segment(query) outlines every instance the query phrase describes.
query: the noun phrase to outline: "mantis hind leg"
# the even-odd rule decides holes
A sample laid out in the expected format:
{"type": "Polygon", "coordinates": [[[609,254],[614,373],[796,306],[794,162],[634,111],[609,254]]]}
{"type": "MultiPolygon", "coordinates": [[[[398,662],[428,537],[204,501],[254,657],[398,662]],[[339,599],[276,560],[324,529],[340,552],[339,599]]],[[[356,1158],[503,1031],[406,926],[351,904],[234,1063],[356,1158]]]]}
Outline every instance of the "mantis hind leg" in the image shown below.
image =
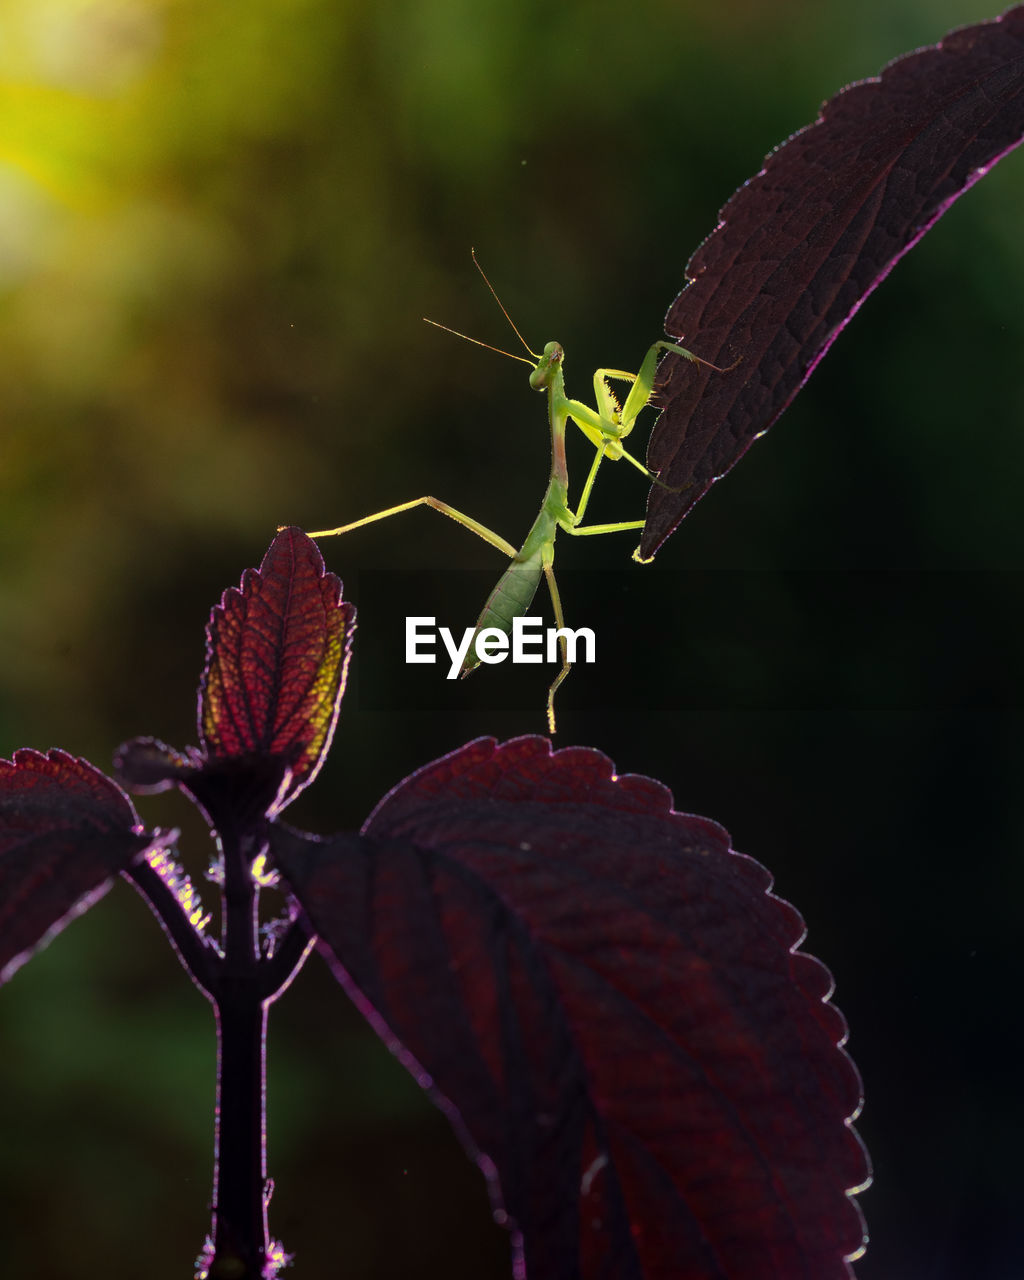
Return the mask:
{"type": "MultiPolygon", "coordinates": [[[[569,660],[567,640],[563,634],[558,636],[563,665],[549,687],[547,701],[547,716],[549,733],[554,735],[556,731],[556,719],[554,709],[554,697],[557,690],[573,667],[569,660]]],[[[543,570],[552,604],[557,630],[565,631],[565,626],[560,597],[553,569],[553,548],[549,548],[544,558],[543,570]]]]}
{"type": "Polygon", "coordinates": [[[449,505],[433,497],[428,495],[386,509],[345,525],[331,529],[309,533],[308,537],[317,538],[337,536],[422,505],[427,506],[452,519],[511,558],[517,556],[517,549],[490,529],[449,505]]]}

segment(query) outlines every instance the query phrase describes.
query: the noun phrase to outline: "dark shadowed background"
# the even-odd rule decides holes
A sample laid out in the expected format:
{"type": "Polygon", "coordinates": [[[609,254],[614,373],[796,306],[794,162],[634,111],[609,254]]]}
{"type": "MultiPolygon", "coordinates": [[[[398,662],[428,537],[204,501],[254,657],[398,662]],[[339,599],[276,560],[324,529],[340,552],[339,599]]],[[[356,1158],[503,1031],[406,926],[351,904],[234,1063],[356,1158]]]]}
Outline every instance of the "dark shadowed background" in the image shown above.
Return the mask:
{"type": "MultiPolygon", "coordinates": [[[[636,367],[683,281],[683,265],[731,191],[832,92],[954,26],[994,16],[986,0],[637,0],[633,3],[441,0],[371,5],[335,0],[7,0],[0,13],[0,751],[60,745],[106,768],[114,745],[137,732],[190,742],[208,608],[261,556],[278,523],[318,528],[431,492],[518,542],[537,508],[547,472],[547,418],[521,367],[422,325],[425,314],[502,346],[515,342],[470,264],[472,244],[530,344],[564,343],[569,393],[587,399],[595,366],[636,367]]],[[[859,1128],[874,1156],[877,1183],[862,1199],[873,1237],[861,1280],[1018,1280],[1024,1270],[1019,936],[1024,882],[1022,627],[1024,623],[1023,153],[969,192],[870,300],[781,424],[695,510],[649,568],[630,562],[635,535],[560,542],[560,582],[568,623],[596,629],[598,665],[576,671],[559,694],[560,744],[587,743],[672,787],[678,807],[717,818],[806,916],[809,949],[832,968],[868,1099],[859,1128]]],[[[32,1279],[184,1280],[208,1225],[214,1062],[213,1020],[141,903],[121,884],[0,992],[0,1231],[7,1273],[32,1279]]],[[[352,1010],[315,957],[270,1018],[271,1222],[305,1278],[482,1280],[509,1276],[505,1235],[491,1224],[482,1181],[436,1113],[352,1010]]],[[[407,612],[467,627],[501,568],[500,556],[453,524],[421,510],[322,546],[361,611],[352,676],[331,760],[291,817],[316,831],[356,825],[404,774],[475,736],[542,732],[545,671],[496,667],[451,685],[440,668],[404,668],[399,631],[407,612]]],[[[590,511],[600,521],[642,516],[643,479],[608,466],[590,511]]],[[[208,852],[182,804],[163,796],[139,805],[148,823],[184,824],[186,859],[200,874],[208,852]]],[[[590,449],[579,439],[570,458],[581,479],[590,449]]]]}

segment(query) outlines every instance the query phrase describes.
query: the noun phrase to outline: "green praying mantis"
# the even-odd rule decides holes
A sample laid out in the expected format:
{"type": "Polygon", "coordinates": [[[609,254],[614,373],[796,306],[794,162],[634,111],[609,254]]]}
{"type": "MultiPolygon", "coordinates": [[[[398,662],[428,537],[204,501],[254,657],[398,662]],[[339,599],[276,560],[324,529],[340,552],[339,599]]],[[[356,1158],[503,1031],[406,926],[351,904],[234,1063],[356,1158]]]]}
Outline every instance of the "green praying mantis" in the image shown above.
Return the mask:
{"type": "MultiPolygon", "coordinates": [[[[601,461],[624,458],[656,485],[660,480],[622,446],[652,395],[659,352],[670,351],[719,372],[726,371],[671,341],[659,340],[649,348],[637,374],[603,367],[594,373],[595,409],[566,396],[563,373],[564,351],[559,342],[549,341],[540,355],[529,348],[473,254],[474,264],[530,358],[514,355],[428,320],[461,338],[531,365],[530,388],[547,393],[551,443],[551,466],[546,493],[536,518],[519,550],[495,532],[454,507],[427,494],[338,527],[309,533],[315,539],[341,535],[422,505],[450,517],[511,559],[487,600],[473,630],[460,671],[464,677],[482,662],[480,648],[488,631],[510,637],[516,619],[526,616],[543,577],[547,584],[555,619],[562,666],[549,687],[546,708],[550,734],[556,731],[554,696],[571,669],[562,605],[553,569],[555,540],[559,529],[572,536],[593,536],[643,528],[644,520],[582,525],[601,461]],[[595,448],[595,455],[574,512],[568,505],[569,481],[565,447],[566,425],[572,419],[595,448]],[[621,407],[608,380],[624,381],[632,384],[621,407]]],[[[636,550],[632,557],[642,563],[636,550]]]]}

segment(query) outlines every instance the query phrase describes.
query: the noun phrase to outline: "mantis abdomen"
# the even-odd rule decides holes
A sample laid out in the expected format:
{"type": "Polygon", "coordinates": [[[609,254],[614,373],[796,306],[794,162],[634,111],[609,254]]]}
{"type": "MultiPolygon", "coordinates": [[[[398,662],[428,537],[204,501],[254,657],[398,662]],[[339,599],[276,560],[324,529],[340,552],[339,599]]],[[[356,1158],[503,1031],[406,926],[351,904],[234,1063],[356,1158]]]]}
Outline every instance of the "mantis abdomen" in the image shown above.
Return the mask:
{"type": "Polygon", "coordinates": [[[477,649],[477,637],[485,628],[495,628],[507,635],[511,635],[515,618],[524,616],[532,603],[538,588],[543,570],[543,548],[539,547],[523,558],[523,551],[511,562],[492,591],[477,621],[473,641],[460,673],[463,677],[477,667],[482,661],[477,649]]]}

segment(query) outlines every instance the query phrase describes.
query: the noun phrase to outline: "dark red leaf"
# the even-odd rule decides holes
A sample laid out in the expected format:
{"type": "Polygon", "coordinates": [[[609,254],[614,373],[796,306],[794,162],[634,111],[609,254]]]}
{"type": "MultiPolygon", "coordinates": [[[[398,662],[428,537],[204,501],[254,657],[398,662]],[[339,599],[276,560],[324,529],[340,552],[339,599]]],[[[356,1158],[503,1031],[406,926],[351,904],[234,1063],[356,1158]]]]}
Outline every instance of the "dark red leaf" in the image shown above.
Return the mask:
{"type": "Polygon", "coordinates": [[[709,820],[673,812],[670,792],[646,777],[616,776],[607,757],[584,747],[551,752],[549,740],[531,736],[506,743],[478,740],[410,777],[384,799],[358,836],[320,841],[278,828],[271,835],[273,855],[320,937],[336,975],[389,1045],[447,1112],[490,1182],[497,1218],[509,1226],[530,1280],[840,1280],[864,1238],[859,1212],[847,1192],[867,1179],[867,1157],[847,1121],[860,1108],[860,1079],[844,1051],[844,1019],[827,1000],[833,984],[823,965],[794,949],[805,934],[798,912],[769,893],[770,876],[759,864],[730,850],[726,832],[709,820]]]}
{"type": "Polygon", "coordinates": [[[722,366],[740,361],[730,372],[717,373],[668,353],[658,369],[663,409],[652,436],[647,464],[680,493],[652,486],[640,553],[649,558],[701,497],[781,415],[859,305],[944,211],[1024,137],[1024,6],[1018,5],[996,20],[951,33],[939,44],[891,62],[880,77],[850,86],[824,105],[820,118],[768,156],[761,172],[737,191],[721,212],[719,225],[694,254],[687,267],[688,283],[667,314],[665,331],[704,358],[722,366]]]}
{"type": "Polygon", "coordinates": [[[114,875],[129,866],[143,851],[153,847],[159,837],[142,830],[131,802],[116,785],[86,762],[56,749],[45,755],[27,748],[16,752],[12,761],[0,760],[0,982],[5,981],[37,950],[105,893],[114,875]]]}
{"type": "Polygon", "coordinates": [[[200,691],[199,729],[206,752],[212,761],[257,757],[284,760],[292,776],[275,807],[280,809],[314,778],[333,735],[344,687],[354,625],[354,606],[341,602],[342,586],[336,575],[327,573],[317,547],[300,529],[288,528],[277,534],[258,571],[246,570],[240,588],[226,590],[208,625],[208,657],[200,691]]]}

